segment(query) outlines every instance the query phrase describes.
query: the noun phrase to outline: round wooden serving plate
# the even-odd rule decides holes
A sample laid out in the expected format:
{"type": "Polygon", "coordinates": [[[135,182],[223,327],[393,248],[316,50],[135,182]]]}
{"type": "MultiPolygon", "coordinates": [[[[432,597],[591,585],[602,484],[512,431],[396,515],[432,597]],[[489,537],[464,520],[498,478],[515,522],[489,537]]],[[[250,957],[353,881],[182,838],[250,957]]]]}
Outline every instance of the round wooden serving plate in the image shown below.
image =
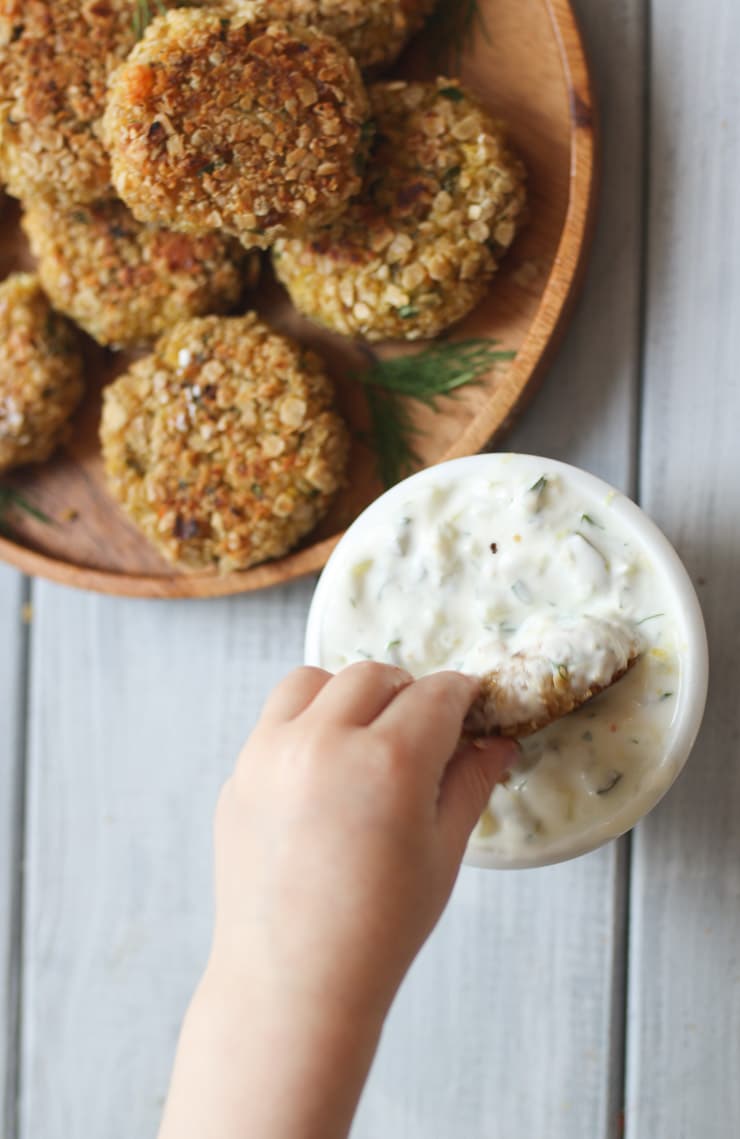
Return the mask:
{"type": "MultiPolygon", "coordinates": [[[[462,79],[508,127],[512,143],[527,165],[529,192],[529,219],[503,264],[484,303],[453,331],[454,338],[489,337],[517,353],[513,362],[498,365],[482,384],[462,389],[457,398],[442,401],[438,413],[419,408],[419,453],[426,465],[477,452],[502,433],[530,395],[559,338],[583,267],[594,201],[596,128],[593,94],[579,31],[568,0],[477,0],[481,17],[462,59],[462,79]]],[[[347,524],[382,490],[374,476],[374,456],[359,440],[354,446],[347,487],[318,531],[292,555],[245,572],[222,576],[181,574],[168,566],[128,522],[106,491],[98,449],[97,432],[101,387],[126,367],[126,360],[89,345],[89,395],[76,419],[71,443],[48,464],[22,470],[5,479],[51,519],[50,524],[13,512],[13,540],[0,539],[0,557],[26,572],[82,588],[123,595],[158,597],[207,597],[255,590],[320,570],[347,524]]],[[[254,305],[273,325],[320,350],[337,384],[339,405],[359,435],[364,428],[364,399],[351,374],[362,368],[364,357],[358,346],[313,326],[296,315],[282,291],[265,272],[254,305]]],[[[0,225],[0,274],[31,264],[13,208],[5,208],[0,225]]],[[[434,75],[432,46],[422,36],[398,67],[399,75],[434,75]]],[[[383,354],[422,351],[424,344],[383,346],[383,354]]]]}

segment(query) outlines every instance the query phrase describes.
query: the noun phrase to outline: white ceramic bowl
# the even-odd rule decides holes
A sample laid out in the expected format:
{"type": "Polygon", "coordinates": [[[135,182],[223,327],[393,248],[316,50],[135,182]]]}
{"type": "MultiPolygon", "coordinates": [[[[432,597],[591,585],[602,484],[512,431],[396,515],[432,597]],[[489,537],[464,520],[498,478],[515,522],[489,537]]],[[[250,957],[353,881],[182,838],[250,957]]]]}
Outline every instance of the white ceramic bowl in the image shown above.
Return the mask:
{"type": "MultiPolygon", "coordinates": [[[[487,868],[528,868],[556,863],[587,853],[626,832],[657,804],[686,764],[701,724],[706,700],[708,680],[708,651],[703,617],[693,585],[679,557],[664,535],[639,507],[621,493],[585,471],[556,461],[533,456],[516,456],[531,463],[534,480],[543,468],[558,473],[595,505],[609,501],[610,512],[650,560],[669,598],[679,624],[677,640],[680,646],[681,676],[674,717],[665,741],[663,754],[655,756],[655,770],[661,774],[639,794],[628,800],[616,814],[586,830],[568,834],[543,850],[509,859],[471,840],[465,860],[469,865],[487,868]]],[[[322,667],[321,634],[326,619],[331,619],[332,601],[343,565],[361,539],[412,493],[430,483],[443,486],[460,479],[495,476],[509,457],[504,454],[484,454],[455,460],[424,470],[392,488],[368,507],[349,528],[330,558],[315,591],[308,619],[305,647],[305,663],[322,667]]]]}

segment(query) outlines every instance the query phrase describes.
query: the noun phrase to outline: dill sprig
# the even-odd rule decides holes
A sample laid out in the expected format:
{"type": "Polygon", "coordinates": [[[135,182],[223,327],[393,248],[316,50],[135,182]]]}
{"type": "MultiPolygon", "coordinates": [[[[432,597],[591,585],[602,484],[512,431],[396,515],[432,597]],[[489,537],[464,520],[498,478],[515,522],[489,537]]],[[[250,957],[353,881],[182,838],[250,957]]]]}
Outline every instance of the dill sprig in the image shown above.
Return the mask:
{"type": "Polygon", "coordinates": [[[515,353],[498,349],[496,341],[478,338],[462,341],[436,344],[419,354],[386,360],[376,360],[373,365],[361,378],[364,383],[417,399],[433,407],[438,396],[449,394],[459,387],[477,380],[497,362],[511,360],[515,353]]]}
{"type": "Polygon", "coordinates": [[[412,442],[414,436],[420,433],[413,421],[409,407],[402,397],[391,391],[367,385],[365,391],[370,417],[370,437],[368,441],[375,451],[378,476],[384,487],[388,488],[412,473],[421,461],[412,442]]]}
{"type": "Polygon", "coordinates": [[[142,38],[149,25],[157,15],[162,15],[167,13],[167,9],[162,0],[134,0],[134,10],[132,18],[133,29],[137,40],[142,38]]]}
{"type": "Polygon", "coordinates": [[[413,442],[420,432],[414,422],[408,400],[415,400],[435,409],[440,396],[451,396],[464,385],[475,383],[497,363],[511,360],[516,353],[498,348],[495,341],[484,339],[471,339],[465,341],[437,344],[418,354],[387,360],[375,360],[370,368],[358,377],[364,386],[370,415],[370,441],[376,453],[378,473],[384,486],[391,486],[410,473],[421,462],[413,442]]]}
{"type": "Polygon", "coordinates": [[[432,39],[433,56],[436,69],[443,72],[453,66],[459,72],[461,68],[462,58],[466,48],[471,45],[477,25],[488,42],[488,32],[477,0],[438,0],[437,5],[429,19],[427,26],[432,39]]]}
{"type": "Polygon", "coordinates": [[[47,524],[51,524],[51,519],[39,509],[32,504],[21,494],[13,488],[0,486],[0,534],[6,537],[12,536],[12,528],[8,520],[8,515],[13,510],[23,512],[36,519],[47,524]]]}

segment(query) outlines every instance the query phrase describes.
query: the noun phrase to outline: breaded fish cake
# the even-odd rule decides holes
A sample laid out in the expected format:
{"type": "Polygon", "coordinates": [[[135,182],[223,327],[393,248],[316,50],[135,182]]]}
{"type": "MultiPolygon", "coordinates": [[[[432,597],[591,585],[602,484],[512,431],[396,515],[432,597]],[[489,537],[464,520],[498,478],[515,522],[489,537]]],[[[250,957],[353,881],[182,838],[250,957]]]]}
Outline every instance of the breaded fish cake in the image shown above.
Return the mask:
{"type": "Polygon", "coordinates": [[[246,278],[254,283],[258,269],[258,255],[247,253],[237,240],[221,234],[188,235],[137,222],[125,205],[116,199],[64,209],[42,200],[27,204],[22,223],[37,262],[41,283],[56,308],[70,317],[100,343],[115,347],[131,346],[151,340],[179,321],[195,316],[232,311],[243,293],[246,278]]]}
{"type": "Polygon", "coordinates": [[[270,18],[317,29],[338,39],[354,57],[362,70],[374,70],[390,66],[397,58],[409,40],[421,27],[435,5],[435,0],[255,0],[210,0],[210,6],[218,6],[230,13],[238,14],[246,11],[249,7],[258,8],[270,18]]]}
{"type": "Polygon", "coordinates": [[[88,201],[111,195],[109,163],[97,127],[104,110],[107,74],[125,58],[137,40],[132,18],[134,6],[129,0],[64,0],[63,4],[44,0],[0,0],[0,176],[7,184],[10,193],[18,197],[53,196],[68,203],[88,201]]]}
{"type": "Polygon", "coordinates": [[[377,133],[362,192],[341,218],[324,230],[278,241],[274,253],[275,270],[297,308],[309,317],[341,333],[373,340],[433,338],[466,315],[483,297],[499,261],[514,238],[525,202],[524,169],[508,148],[501,129],[457,81],[441,78],[429,83],[396,81],[379,83],[369,89],[377,133]]]}
{"type": "Polygon", "coordinates": [[[118,193],[140,220],[158,222],[183,231],[199,232],[222,228],[239,236],[246,246],[267,247],[278,235],[309,223],[326,224],[339,214],[360,185],[360,158],[366,143],[367,97],[355,62],[338,42],[313,30],[225,17],[218,11],[175,11],[154,21],[125,64],[113,75],[102,130],[112,158],[113,178],[118,193]]]}
{"type": "Polygon", "coordinates": [[[166,559],[188,570],[239,570],[286,553],[318,523],[343,479],[348,450],[348,431],[333,407],[333,389],[317,356],[270,329],[252,314],[242,317],[208,317],[181,323],[161,338],[154,350],[105,390],[101,436],[106,475],[114,498],[166,559]]]}
{"type": "Polygon", "coordinates": [[[0,285],[0,471],[6,471],[13,467],[46,460],[66,436],[68,421],[83,393],[82,363],[76,331],[66,319],[53,311],[35,274],[15,274],[0,285]]]}
{"type": "Polygon", "coordinates": [[[523,738],[538,731],[577,708],[617,681],[636,663],[641,651],[639,639],[632,626],[610,619],[584,616],[573,620],[573,629],[578,633],[574,648],[561,624],[543,622],[540,642],[515,654],[504,664],[482,678],[481,692],[465,720],[465,731],[474,736],[500,735],[515,738],[523,738]]]}

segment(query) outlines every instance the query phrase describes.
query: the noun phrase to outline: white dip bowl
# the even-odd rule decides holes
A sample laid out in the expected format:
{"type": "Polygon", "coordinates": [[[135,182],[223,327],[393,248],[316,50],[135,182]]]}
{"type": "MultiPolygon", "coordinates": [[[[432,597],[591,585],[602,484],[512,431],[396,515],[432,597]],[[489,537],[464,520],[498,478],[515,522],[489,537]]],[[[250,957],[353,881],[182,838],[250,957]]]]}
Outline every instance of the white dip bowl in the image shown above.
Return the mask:
{"type": "MultiPolygon", "coordinates": [[[[510,500],[549,484],[555,510],[561,505],[558,495],[584,519],[575,542],[589,558],[610,535],[629,552],[637,571],[625,563],[624,581],[637,572],[659,600],[659,612],[636,622],[646,640],[642,659],[625,679],[583,708],[525,741],[522,770],[513,772],[510,783],[495,790],[489,814],[471,837],[465,862],[484,868],[528,868],[552,864],[584,854],[628,831],[659,802],[685,765],[701,725],[708,685],[708,651],[703,619],[694,587],[676,552],[651,520],[629,499],[589,473],[556,461],[534,456],[486,454],[451,461],[422,471],[389,490],[364,511],[344,535],[329,560],[316,589],[309,614],[305,648],[305,663],[336,670],[338,646],[354,660],[348,594],[357,567],[392,549],[395,521],[436,497],[464,509],[468,490],[477,504],[472,521],[485,521],[485,534],[477,535],[464,564],[480,576],[475,603],[479,608],[487,580],[516,555],[519,565],[530,547],[541,560],[550,543],[563,564],[563,530],[549,536],[538,510],[531,510],[533,525],[514,535],[517,548],[504,546],[487,562],[488,540],[497,536],[510,500]],[[595,774],[611,743],[605,726],[618,689],[621,710],[634,708],[623,721],[626,733],[633,731],[635,751],[630,752],[626,735],[611,737],[627,759],[626,776],[614,770],[619,789],[612,797],[609,781],[600,788],[595,774]],[[654,684],[670,657],[670,690],[661,694],[654,684]],[[653,732],[640,733],[640,718],[655,720],[653,732]],[[491,495],[490,517],[487,512],[488,487],[491,495]]],[[[420,580],[408,603],[408,625],[428,606],[460,612],[460,596],[444,598],[435,574],[420,580]]],[[[365,615],[378,630],[378,647],[384,642],[390,617],[382,588],[364,601],[365,615]]],[[[416,657],[414,671],[417,675],[440,667],[435,661],[428,667],[416,657]]],[[[400,573],[405,572],[404,549],[393,549],[400,573]]],[[[455,638],[454,617],[444,635],[455,638]]],[[[433,545],[436,536],[427,528],[424,539],[433,545]]],[[[377,647],[373,659],[390,659],[377,647]]],[[[613,734],[623,725],[608,725],[613,734]]],[[[409,668],[407,659],[393,661],[409,668]]]]}

